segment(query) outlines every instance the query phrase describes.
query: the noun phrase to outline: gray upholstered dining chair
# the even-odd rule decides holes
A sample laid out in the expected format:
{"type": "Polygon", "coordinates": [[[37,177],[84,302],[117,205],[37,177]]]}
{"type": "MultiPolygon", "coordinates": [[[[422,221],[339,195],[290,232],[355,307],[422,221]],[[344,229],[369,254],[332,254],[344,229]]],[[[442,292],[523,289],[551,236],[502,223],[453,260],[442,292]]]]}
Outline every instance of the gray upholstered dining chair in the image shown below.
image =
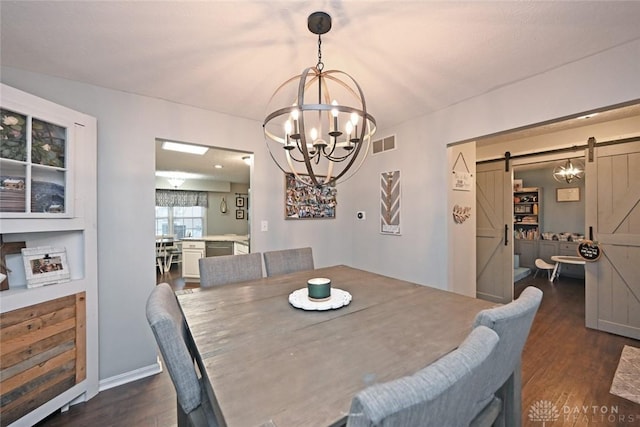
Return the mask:
{"type": "MultiPolygon", "coordinates": [[[[487,397],[496,395],[499,402],[507,402],[511,400],[505,398],[504,393],[513,393],[513,387],[520,388],[520,364],[522,352],[530,331],[534,318],[542,299],[543,294],[541,290],[532,286],[528,286],[517,299],[507,304],[479,312],[474,321],[474,327],[485,326],[490,328],[496,332],[500,339],[495,355],[489,363],[493,366],[488,369],[495,373],[487,379],[484,390],[487,397]]],[[[496,415],[491,418],[497,418],[495,424],[499,426],[511,425],[512,421],[505,418],[505,412],[514,412],[509,408],[504,408],[500,406],[496,415]]],[[[512,403],[517,406],[515,413],[521,413],[521,401],[516,401],[512,403]]],[[[516,395],[521,396],[519,391],[516,395]]],[[[480,414],[480,418],[484,415],[480,414]]]]}
{"type": "Polygon", "coordinates": [[[211,427],[217,427],[218,423],[206,393],[203,382],[198,376],[192,355],[189,350],[190,337],[180,308],[174,292],[167,283],[161,283],[154,288],[147,301],[146,308],[146,315],[150,326],[152,330],[177,394],[178,426],[211,427]]]}
{"type": "Polygon", "coordinates": [[[412,375],[388,382],[370,386],[359,392],[353,398],[347,421],[347,427],[399,426],[414,427],[468,426],[476,414],[491,403],[492,397],[485,400],[479,400],[484,384],[484,379],[492,373],[486,371],[485,366],[489,358],[494,357],[494,351],[499,341],[498,334],[486,327],[478,327],[473,330],[458,348],[412,375]]]}
{"type": "Polygon", "coordinates": [[[200,285],[203,288],[226,284],[258,279],[263,278],[262,261],[262,256],[260,252],[255,253],[234,255],[228,255],[209,257],[199,259],[200,285]]]}
{"type": "Polygon", "coordinates": [[[311,246],[302,248],[290,249],[266,252],[264,254],[265,270],[268,277],[306,270],[313,270],[314,268],[313,256],[311,246]]]}

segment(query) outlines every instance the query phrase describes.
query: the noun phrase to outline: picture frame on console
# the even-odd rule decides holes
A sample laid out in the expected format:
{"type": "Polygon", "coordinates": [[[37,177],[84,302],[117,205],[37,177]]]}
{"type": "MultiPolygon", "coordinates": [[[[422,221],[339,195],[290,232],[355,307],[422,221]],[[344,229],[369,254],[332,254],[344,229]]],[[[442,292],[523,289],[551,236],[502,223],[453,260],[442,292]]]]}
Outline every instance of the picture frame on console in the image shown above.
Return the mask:
{"type": "Polygon", "coordinates": [[[70,281],[70,272],[67,260],[66,249],[62,247],[48,247],[22,248],[22,254],[28,288],[33,288],[48,285],[62,283],[70,281]]]}

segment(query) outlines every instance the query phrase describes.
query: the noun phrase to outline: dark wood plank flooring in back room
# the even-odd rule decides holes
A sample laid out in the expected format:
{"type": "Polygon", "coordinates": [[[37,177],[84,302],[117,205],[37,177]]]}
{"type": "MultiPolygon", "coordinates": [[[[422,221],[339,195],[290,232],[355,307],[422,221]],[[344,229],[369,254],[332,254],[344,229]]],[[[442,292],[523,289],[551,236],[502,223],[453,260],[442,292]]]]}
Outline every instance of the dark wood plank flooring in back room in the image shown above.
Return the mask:
{"type": "MultiPolygon", "coordinates": [[[[544,298],[533,325],[531,333],[523,354],[523,426],[538,427],[543,426],[542,421],[533,421],[528,418],[530,408],[539,401],[547,401],[555,405],[561,417],[556,421],[546,421],[546,427],[567,426],[640,426],[640,405],[610,394],[609,390],[624,344],[640,348],[640,341],[584,328],[584,281],[561,277],[552,287],[545,277],[536,279],[526,278],[516,284],[516,296],[529,284],[544,290],[544,298]],[[612,406],[617,408],[617,416],[602,418],[602,411],[611,411],[612,406]]],[[[175,393],[167,372],[105,391],[90,401],[71,407],[68,412],[54,414],[38,425],[43,427],[106,426],[167,427],[176,425],[175,393]]],[[[193,286],[179,278],[179,270],[175,269],[158,281],[168,281],[176,289],[193,286]]]]}

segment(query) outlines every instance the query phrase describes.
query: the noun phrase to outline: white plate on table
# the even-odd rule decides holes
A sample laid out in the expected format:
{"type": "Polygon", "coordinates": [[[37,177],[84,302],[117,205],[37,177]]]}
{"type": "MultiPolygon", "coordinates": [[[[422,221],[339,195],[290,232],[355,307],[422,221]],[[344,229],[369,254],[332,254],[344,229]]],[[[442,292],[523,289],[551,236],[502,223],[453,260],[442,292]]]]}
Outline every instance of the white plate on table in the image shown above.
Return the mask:
{"type": "Polygon", "coordinates": [[[294,307],[306,310],[326,310],[337,309],[347,305],[351,302],[352,298],[351,294],[349,292],[336,288],[331,288],[331,294],[330,298],[324,301],[313,301],[309,299],[307,286],[292,292],[289,296],[289,303],[294,307]]]}

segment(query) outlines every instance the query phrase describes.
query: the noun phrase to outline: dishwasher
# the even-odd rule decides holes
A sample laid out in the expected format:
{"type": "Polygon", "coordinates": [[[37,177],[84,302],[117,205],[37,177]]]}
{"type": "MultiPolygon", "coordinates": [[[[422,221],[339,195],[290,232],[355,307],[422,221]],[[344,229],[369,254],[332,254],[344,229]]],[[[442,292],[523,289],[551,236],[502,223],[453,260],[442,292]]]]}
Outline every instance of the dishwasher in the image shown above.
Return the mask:
{"type": "Polygon", "coordinates": [[[225,255],[233,255],[233,242],[229,241],[212,241],[206,243],[206,257],[209,257],[225,255]]]}

